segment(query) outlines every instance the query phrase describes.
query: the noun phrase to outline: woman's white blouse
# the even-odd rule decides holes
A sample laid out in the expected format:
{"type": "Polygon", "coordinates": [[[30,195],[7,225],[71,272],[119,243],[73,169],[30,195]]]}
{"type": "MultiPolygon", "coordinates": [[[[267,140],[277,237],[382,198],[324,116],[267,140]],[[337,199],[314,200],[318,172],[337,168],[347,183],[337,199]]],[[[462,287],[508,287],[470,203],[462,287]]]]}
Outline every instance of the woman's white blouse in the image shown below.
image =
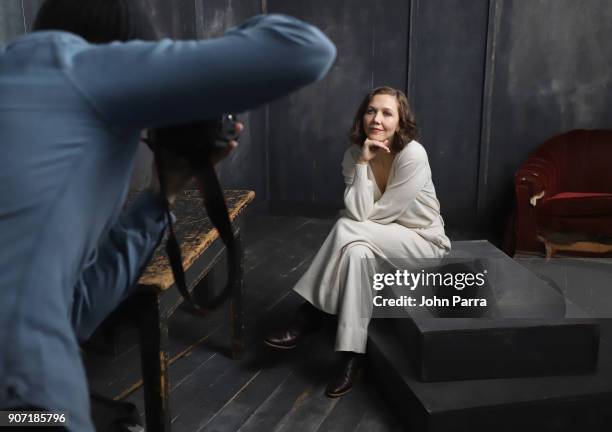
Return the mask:
{"type": "Polygon", "coordinates": [[[382,224],[396,223],[415,230],[424,237],[442,247],[450,247],[450,243],[444,234],[444,223],[440,213],[440,205],[436,195],[426,151],[420,143],[413,140],[396,156],[391,166],[385,192],[381,194],[369,164],[357,164],[362,148],[352,144],[346,151],[343,158],[342,167],[345,183],[344,201],[347,217],[358,221],[371,221],[382,224]]]}

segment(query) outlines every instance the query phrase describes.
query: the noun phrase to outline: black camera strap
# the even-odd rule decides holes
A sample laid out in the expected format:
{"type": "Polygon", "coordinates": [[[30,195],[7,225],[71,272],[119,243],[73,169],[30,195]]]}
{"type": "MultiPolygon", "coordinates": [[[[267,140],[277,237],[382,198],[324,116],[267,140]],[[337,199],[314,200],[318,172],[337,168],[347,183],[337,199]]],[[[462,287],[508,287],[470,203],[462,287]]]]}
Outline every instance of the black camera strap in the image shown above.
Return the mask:
{"type": "MultiPolygon", "coordinates": [[[[229,216],[224,195],[212,162],[206,160],[199,163],[195,171],[199,189],[202,195],[204,207],[210,220],[218,231],[221,239],[225,245],[227,255],[228,277],[226,286],[217,296],[212,298],[207,295],[204,302],[195,300],[188,288],[184,271],[181,249],[173,225],[169,203],[165,200],[166,212],[169,224],[169,233],[166,245],[166,251],[175,281],[176,286],[186,302],[198,313],[203,314],[223,303],[233,291],[237,283],[240,257],[231,222],[229,216]]],[[[163,162],[156,152],[155,158],[162,196],[166,196],[163,162]]]]}

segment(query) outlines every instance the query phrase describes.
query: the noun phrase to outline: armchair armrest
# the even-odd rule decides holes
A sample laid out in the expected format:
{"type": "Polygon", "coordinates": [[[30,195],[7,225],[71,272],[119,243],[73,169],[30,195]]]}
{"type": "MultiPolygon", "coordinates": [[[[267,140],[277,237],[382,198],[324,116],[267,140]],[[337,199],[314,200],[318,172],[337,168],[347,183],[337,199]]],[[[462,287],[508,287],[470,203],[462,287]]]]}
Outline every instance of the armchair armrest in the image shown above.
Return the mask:
{"type": "Polygon", "coordinates": [[[534,207],[537,203],[537,200],[542,198],[544,195],[549,196],[555,195],[559,189],[559,176],[556,168],[553,162],[547,159],[531,156],[519,169],[515,175],[515,187],[522,185],[526,190],[528,194],[528,200],[534,207]]]}
{"type": "Polygon", "coordinates": [[[542,198],[543,198],[546,192],[545,190],[540,193],[532,196],[529,200],[530,204],[534,207],[537,205],[537,201],[542,198]]]}

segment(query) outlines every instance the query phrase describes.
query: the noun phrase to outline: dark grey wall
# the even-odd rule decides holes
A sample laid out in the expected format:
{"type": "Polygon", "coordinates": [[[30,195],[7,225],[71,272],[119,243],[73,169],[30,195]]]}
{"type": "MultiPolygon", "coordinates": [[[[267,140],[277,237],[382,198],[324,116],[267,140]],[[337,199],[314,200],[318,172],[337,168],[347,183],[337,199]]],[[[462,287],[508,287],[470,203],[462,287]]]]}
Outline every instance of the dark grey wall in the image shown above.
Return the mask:
{"type": "MultiPolygon", "coordinates": [[[[177,38],[213,37],[257,12],[289,13],[318,25],[338,46],[338,59],[326,79],[241,118],[248,124],[239,149],[219,169],[226,187],[248,187],[256,190],[260,199],[270,200],[275,210],[308,214],[330,214],[342,205],[341,156],[347,145],[347,132],[358,102],[371,87],[387,84],[407,91],[421,128],[420,142],[427,148],[444,217],[451,232],[487,237],[499,243],[513,205],[512,176],[523,160],[548,136],[574,128],[612,128],[612,106],[609,95],[612,84],[612,2],[603,0],[324,0],[172,0],[140,0],[151,10],[162,33],[177,38]]],[[[0,5],[0,43],[27,31],[41,0],[3,0],[0,5]]]]}
{"type": "Polygon", "coordinates": [[[268,0],[268,12],[287,13],[306,20],[318,26],[336,43],[338,54],[337,60],[328,76],[322,81],[299,91],[284,99],[270,105],[270,194],[275,208],[281,210],[297,205],[300,211],[317,212],[320,208],[338,207],[341,203],[344,184],[340,171],[341,158],[348,145],[348,133],[356,107],[367,92],[374,86],[386,84],[404,89],[406,81],[408,26],[409,11],[408,3],[395,0],[379,0],[375,2],[367,0],[313,0],[306,2],[278,0],[268,0]]]}
{"type": "Polygon", "coordinates": [[[24,32],[24,18],[22,0],[4,0],[0,5],[0,44],[7,42],[24,32]]]}
{"type": "Polygon", "coordinates": [[[420,140],[427,149],[437,193],[441,203],[443,216],[448,227],[474,231],[475,227],[471,226],[476,217],[478,182],[479,145],[481,129],[482,89],[484,77],[489,0],[433,0],[412,1],[410,20],[412,30],[409,45],[408,95],[413,105],[421,131],[420,140]]]}

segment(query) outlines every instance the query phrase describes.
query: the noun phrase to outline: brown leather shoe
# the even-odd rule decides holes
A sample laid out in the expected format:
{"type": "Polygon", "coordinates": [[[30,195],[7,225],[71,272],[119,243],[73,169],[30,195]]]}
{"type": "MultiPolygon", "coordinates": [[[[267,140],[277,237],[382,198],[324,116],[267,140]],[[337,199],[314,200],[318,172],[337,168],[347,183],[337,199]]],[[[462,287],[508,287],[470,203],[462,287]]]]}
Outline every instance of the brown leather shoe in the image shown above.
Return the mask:
{"type": "Polygon", "coordinates": [[[365,357],[363,354],[353,353],[345,353],[346,357],[343,362],[342,368],[339,374],[327,385],[325,393],[329,398],[337,398],[349,392],[353,387],[355,381],[359,379],[364,369],[365,357]]]}
{"type": "Polygon", "coordinates": [[[290,324],[286,329],[274,330],[268,333],[264,339],[264,343],[269,346],[278,349],[283,349],[287,350],[295,348],[305,335],[315,330],[319,327],[321,319],[321,312],[309,303],[304,303],[298,310],[290,324]]]}
{"type": "Polygon", "coordinates": [[[269,346],[278,349],[283,349],[287,350],[295,348],[304,335],[304,333],[292,328],[284,330],[278,330],[270,332],[264,339],[264,343],[269,346]]]}

